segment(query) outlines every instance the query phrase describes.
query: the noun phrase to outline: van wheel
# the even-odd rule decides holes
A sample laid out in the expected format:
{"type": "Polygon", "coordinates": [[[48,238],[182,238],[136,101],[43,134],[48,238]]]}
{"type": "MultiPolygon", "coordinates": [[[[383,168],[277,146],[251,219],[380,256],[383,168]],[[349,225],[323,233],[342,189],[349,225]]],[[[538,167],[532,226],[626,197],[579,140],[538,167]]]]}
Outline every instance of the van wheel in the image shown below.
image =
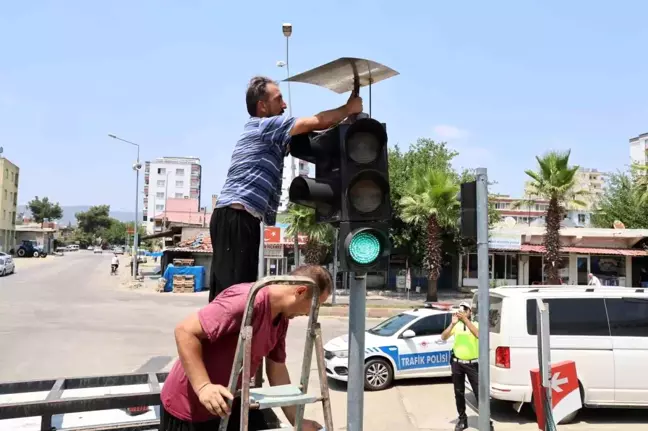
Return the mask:
{"type": "Polygon", "coordinates": [[[393,371],[390,364],[386,360],[378,358],[369,359],[365,364],[365,390],[370,391],[376,391],[385,389],[393,382],[393,371]]]}

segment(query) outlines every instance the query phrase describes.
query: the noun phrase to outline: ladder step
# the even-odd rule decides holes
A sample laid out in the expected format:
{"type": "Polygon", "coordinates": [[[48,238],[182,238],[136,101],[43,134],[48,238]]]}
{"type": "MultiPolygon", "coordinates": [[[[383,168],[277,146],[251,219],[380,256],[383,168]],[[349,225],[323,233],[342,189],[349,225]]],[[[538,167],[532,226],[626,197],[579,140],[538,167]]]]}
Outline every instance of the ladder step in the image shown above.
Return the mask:
{"type": "Polygon", "coordinates": [[[297,405],[301,405],[315,403],[321,401],[321,397],[317,395],[305,394],[295,385],[283,385],[279,386],[274,386],[258,388],[250,388],[250,402],[258,404],[258,409],[264,409],[297,405]]]}

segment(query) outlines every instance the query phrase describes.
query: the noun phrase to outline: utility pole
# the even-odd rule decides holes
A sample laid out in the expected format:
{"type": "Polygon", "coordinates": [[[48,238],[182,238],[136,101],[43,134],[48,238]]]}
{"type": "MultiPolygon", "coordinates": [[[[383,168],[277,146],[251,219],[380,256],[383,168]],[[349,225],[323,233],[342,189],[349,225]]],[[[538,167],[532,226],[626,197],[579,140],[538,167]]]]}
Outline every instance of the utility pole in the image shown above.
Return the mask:
{"type": "Polygon", "coordinates": [[[488,319],[490,306],[489,295],[488,228],[488,181],[486,168],[477,168],[476,174],[477,249],[478,259],[478,299],[479,347],[479,405],[478,430],[483,431],[490,431],[490,384],[489,361],[489,323],[488,319]]]}

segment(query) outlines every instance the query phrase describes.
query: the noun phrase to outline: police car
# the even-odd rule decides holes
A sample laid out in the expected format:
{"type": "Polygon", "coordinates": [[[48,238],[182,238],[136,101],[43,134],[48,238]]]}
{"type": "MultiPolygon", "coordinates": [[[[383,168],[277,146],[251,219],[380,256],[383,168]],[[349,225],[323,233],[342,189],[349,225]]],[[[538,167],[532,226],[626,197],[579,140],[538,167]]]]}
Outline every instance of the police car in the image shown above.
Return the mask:
{"type": "MultiPolygon", "coordinates": [[[[425,308],[409,310],[389,318],[366,332],[365,345],[365,389],[373,391],[386,389],[394,379],[413,378],[442,377],[451,376],[451,351],[453,344],[453,336],[444,342],[441,338],[441,333],[451,322],[452,314],[458,310],[453,307],[427,303],[425,308]]],[[[348,373],[348,334],[328,341],[324,347],[327,377],[341,381],[347,381],[348,373]]]]}

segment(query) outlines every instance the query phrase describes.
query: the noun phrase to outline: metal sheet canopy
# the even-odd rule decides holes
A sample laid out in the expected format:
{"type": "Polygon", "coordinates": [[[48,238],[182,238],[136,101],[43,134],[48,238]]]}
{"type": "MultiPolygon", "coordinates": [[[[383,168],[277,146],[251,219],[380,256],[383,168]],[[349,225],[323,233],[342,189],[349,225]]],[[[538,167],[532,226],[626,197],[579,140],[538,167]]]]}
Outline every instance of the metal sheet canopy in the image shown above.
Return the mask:
{"type": "Polygon", "coordinates": [[[340,94],[354,90],[354,84],[357,78],[361,88],[376,83],[399,74],[398,72],[382,64],[367,59],[348,57],[343,57],[292,77],[283,80],[286,82],[295,82],[306,83],[320,86],[328,89],[340,94]]]}

